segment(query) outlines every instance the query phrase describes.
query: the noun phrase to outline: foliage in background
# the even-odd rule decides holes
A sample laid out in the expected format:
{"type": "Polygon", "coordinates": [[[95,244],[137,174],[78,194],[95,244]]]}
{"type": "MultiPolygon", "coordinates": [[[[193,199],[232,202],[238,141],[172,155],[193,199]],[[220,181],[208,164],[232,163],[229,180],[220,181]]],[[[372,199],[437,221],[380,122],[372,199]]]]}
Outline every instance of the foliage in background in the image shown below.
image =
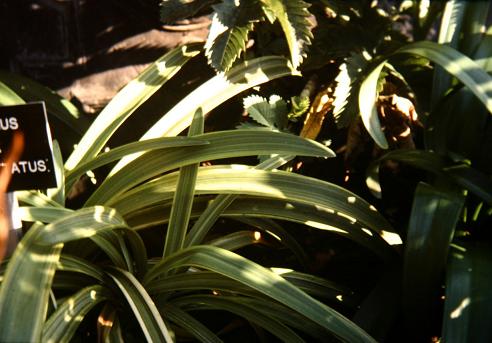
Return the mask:
{"type": "MultiPolygon", "coordinates": [[[[225,0],[212,6],[213,12],[212,22],[205,47],[205,52],[210,65],[219,72],[223,72],[229,70],[235,61],[246,49],[250,34],[257,23],[267,21],[271,24],[278,22],[281,27],[290,52],[290,59],[294,68],[298,68],[305,57],[312,38],[311,25],[307,18],[311,15],[308,10],[309,4],[301,0],[250,0],[246,1],[230,0],[225,0]]],[[[213,2],[163,0],[161,4],[161,21],[170,22],[179,18],[176,13],[181,15],[180,19],[194,14],[200,9],[213,2]]]]}
{"type": "MultiPolygon", "coordinates": [[[[486,321],[490,316],[490,235],[487,230],[492,218],[491,111],[491,30],[487,25],[490,2],[364,1],[192,1],[170,0],[161,3],[161,18],[168,22],[213,10],[213,19],[205,53],[217,75],[192,92],[153,125],[140,140],[103,152],[106,144],[122,123],[202,48],[196,44],[170,52],[119,93],[86,131],[76,124],[74,129],[86,133],[66,163],[58,158],[58,172],[65,180],[58,190],[19,193],[24,221],[34,222],[7,267],[0,291],[0,334],[2,338],[67,340],[97,318],[99,340],[136,339],[167,341],[176,338],[218,342],[238,315],[264,340],[266,332],[286,341],[341,339],[347,341],[414,341],[434,339],[489,342],[492,332],[486,321]],[[328,280],[291,269],[309,264],[303,245],[282,225],[286,221],[298,223],[302,229],[321,229],[345,237],[380,261],[370,271],[375,280],[359,294],[339,283],[339,274],[328,280]],[[341,151],[346,169],[366,167],[367,200],[335,184],[278,169],[296,155],[333,157],[333,152],[323,145],[293,135],[329,140],[322,126],[332,120],[347,140],[341,151]],[[203,118],[216,107],[240,93],[277,78],[301,74],[306,77],[304,91],[280,96],[259,91],[241,96],[247,117],[238,130],[203,133],[203,118]],[[408,169],[424,171],[411,176],[416,183],[408,210],[409,216],[395,221],[390,210],[378,212],[367,201],[395,201],[385,183],[408,169]],[[69,209],[64,206],[66,195],[84,174],[97,181],[92,171],[104,166],[111,167],[80,209],[69,209]],[[245,247],[266,245],[267,262],[282,245],[297,262],[281,266],[254,260],[245,247]],[[259,165],[214,165],[216,159],[260,155],[259,165]],[[207,311],[234,313],[218,324],[208,319],[207,311]],[[218,218],[228,218],[227,225],[238,228],[222,233],[218,218]],[[350,161],[362,159],[365,150],[370,163],[350,166],[350,161]],[[289,54],[289,60],[267,54],[289,54]],[[188,127],[188,137],[175,137],[188,127]]],[[[29,100],[29,95],[21,92],[24,80],[0,74],[0,102],[10,104],[29,100]]],[[[67,124],[79,123],[75,111],[62,99],[50,98],[51,112],[67,124]]],[[[342,264],[339,269],[353,275],[353,266],[342,264]]],[[[323,241],[319,254],[330,250],[323,241]]]]}

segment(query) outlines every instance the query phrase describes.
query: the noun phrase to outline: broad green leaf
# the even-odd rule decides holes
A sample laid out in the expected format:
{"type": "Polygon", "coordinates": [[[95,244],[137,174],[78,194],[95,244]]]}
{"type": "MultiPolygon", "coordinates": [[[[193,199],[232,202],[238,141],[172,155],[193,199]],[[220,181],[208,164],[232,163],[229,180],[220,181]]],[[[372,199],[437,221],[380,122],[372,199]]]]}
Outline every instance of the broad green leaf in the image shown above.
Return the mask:
{"type": "Polygon", "coordinates": [[[46,316],[49,293],[62,246],[67,241],[96,234],[99,230],[106,230],[125,225],[121,219],[115,215],[115,211],[101,207],[94,207],[80,210],[65,216],[49,225],[33,225],[22,239],[9,262],[0,290],[0,341],[40,341],[42,328],[46,316]]]}
{"type": "Polygon", "coordinates": [[[172,302],[174,306],[187,308],[191,310],[202,310],[207,309],[211,310],[215,309],[226,310],[242,317],[258,325],[271,333],[282,341],[285,342],[305,342],[302,338],[297,335],[292,329],[273,318],[264,314],[256,308],[240,302],[236,298],[220,296],[221,297],[206,295],[194,295],[196,296],[191,296],[180,298],[172,302]]]}
{"type": "Polygon", "coordinates": [[[276,302],[266,301],[264,299],[240,297],[228,297],[223,300],[228,300],[236,304],[238,304],[252,308],[266,316],[277,320],[282,323],[299,331],[306,333],[317,341],[326,341],[328,334],[324,329],[315,323],[305,320],[305,317],[276,302]]]}
{"type": "Polygon", "coordinates": [[[492,259],[489,245],[473,244],[462,244],[457,241],[457,245],[450,255],[446,276],[446,289],[443,319],[442,340],[448,342],[488,342],[492,340],[492,331],[487,322],[492,315],[492,298],[490,292],[492,285],[492,279],[489,271],[492,259]]]}
{"type": "MultiPolygon", "coordinates": [[[[162,137],[160,138],[152,139],[136,142],[129,143],[110,150],[110,151],[102,153],[96,157],[84,163],[80,164],[72,170],[67,172],[66,188],[69,189],[77,180],[81,176],[87,172],[115,161],[127,155],[138,152],[143,152],[152,150],[186,146],[191,146],[209,144],[205,141],[186,137],[162,137]]],[[[161,151],[162,154],[165,151],[161,151]]]]}
{"type": "Polygon", "coordinates": [[[81,322],[85,317],[87,313],[102,301],[110,299],[111,294],[107,289],[99,285],[96,285],[84,288],[66,300],[48,319],[44,325],[42,337],[42,342],[51,342],[55,343],[70,342],[76,330],[81,322]]]}
{"type": "MultiPolygon", "coordinates": [[[[339,186],[320,180],[292,173],[277,171],[272,172],[257,170],[243,166],[230,166],[226,167],[200,167],[196,185],[196,194],[215,194],[219,193],[242,194],[280,199],[319,207],[327,211],[337,215],[350,222],[357,223],[384,236],[394,231],[389,223],[371,205],[361,198],[339,186]]],[[[115,199],[110,204],[123,213],[131,212],[137,205],[141,208],[149,206],[172,196],[177,177],[177,173],[172,173],[138,187],[115,199]]]]}
{"type": "Polygon", "coordinates": [[[122,89],[101,112],[82,138],[77,147],[66,162],[64,167],[68,170],[72,170],[81,162],[85,162],[91,159],[97,155],[120,125],[143,103],[163,85],[167,81],[178,72],[187,61],[198,54],[200,45],[193,44],[172,50],[156,61],[151,65],[135,79],[122,89]]]}
{"type": "Polygon", "coordinates": [[[232,130],[228,131],[214,132],[196,136],[197,139],[208,141],[208,145],[178,149],[174,149],[165,154],[158,151],[150,152],[136,159],[112,176],[108,177],[86,202],[86,206],[90,204],[104,203],[134,186],[144,181],[170,170],[186,165],[203,161],[234,157],[268,154],[283,154],[305,156],[332,157],[334,153],[328,148],[319,143],[301,138],[295,135],[255,130],[232,130]]]}
{"type": "Polygon", "coordinates": [[[55,117],[65,124],[74,132],[81,136],[86,131],[89,126],[89,120],[69,101],[62,97],[52,90],[37,82],[26,77],[4,71],[0,71],[0,81],[4,83],[18,94],[25,102],[44,101],[45,103],[47,112],[55,117]]]}
{"type": "Polygon", "coordinates": [[[205,47],[205,55],[207,56],[209,64],[217,71],[222,72],[229,70],[234,62],[246,48],[249,33],[253,28],[253,23],[261,18],[261,9],[256,1],[246,0],[224,0],[216,5],[212,6],[215,11],[212,20],[212,22],[205,47]]]}
{"type": "MultiPolygon", "coordinates": [[[[196,179],[199,163],[182,166],[180,169],[173,200],[166,237],[164,245],[163,257],[166,257],[180,250],[184,245],[193,203],[196,179]]],[[[188,132],[188,137],[203,134],[204,128],[204,121],[202,109],[198,109],[195,114],[188,132]]]]}
{"type": "Polygon", "coordinates": [[[301,64],[313,37],[311,30],[311,25],[307,18],[311,15],[307,8],[311,5],[301,0],[260,0],[265,12],[268,17],[274,18],[279,21],[287,41],[290,51],[292,64],[294,68],[298,68],[301,64]]]}
{"type": "Polygon", "coordinates": [[[125,271],[113,268],[106,273],[111,277],[130,306],[148,342],[161,342],[172,343],[173,341],[165,324],[154,303],[144,288],[133,275],[125,271]]]}
{"type": "Polygon", "coordinates": [[[352,342],[373,342],[372,338],[342,315],[312,298],[298,288],[294,286],[278,275],[251,261],[229,251],[209,246],[195,246],[183,250],[157,264],[149,270],[144,280],[144,284],[166,273],[170,270],[188,266],[210,270],[245,284],[301,314],[312,321],[320,325],[342,339],[352,342]]]}
{"type": "MultiPolygon", "coordinates": [[[[280,77],[291,75],[299,75],[292,67],[285,58],[276,56],[268,56],[249,60],[229,70],[228,72],[217,75],[197,88],[187,96],[169,111],[142,136],[141,140],[166,136],[176,136],[189,126],[197,109],[201,108],[205,116],[212,110],[227,100],[243,91],[280,77]]],[[[137,157],[137,155],[133,155],[124,159],[113,169],[112,174],[121,169],[121,167],[137,157]]]]}
{"type": "Polygon", "coordinates": [[[449,248],[464,202],[464,198],[448,191],[443,191],[431,186],[421,183],[416,190],[412,207],[404,255],[403,278],[403,291],[402,298],[406,318],[407,328],[415,337],[419,337],[428,330],[432,311],[432,304],[438,297],[442,278],[444,271],[449,248]]]}
{"type": "Polygon", "coordinates": [[[0,105],[4,106],[24,104],[25,103],[23,99],[4,83],[0,81],[0,105]]]}
{"type": "Polygon", "coordinates": [[[173,322],[187,331],[191,334],[198,340],[205,343],[219,343],[223,342],[220,338],[211,331],[203,324],[197,320],[192,316],[178,307],[172,305],[169,303],[161,308],[161,312],[165,314],[167,319],[172,322],[173,322]]]}

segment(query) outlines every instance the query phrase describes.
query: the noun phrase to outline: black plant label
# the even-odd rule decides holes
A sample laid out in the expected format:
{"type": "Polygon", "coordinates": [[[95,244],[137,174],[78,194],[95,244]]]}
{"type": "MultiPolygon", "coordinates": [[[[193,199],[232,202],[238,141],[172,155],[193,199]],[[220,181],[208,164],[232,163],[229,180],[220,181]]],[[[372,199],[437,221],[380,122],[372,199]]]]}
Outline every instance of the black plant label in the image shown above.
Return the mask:
{"type": "Polygon", "coordinates": [[[5,160],[11,145],[14,134],[21,133],[24,141],[24,146],[23,151],[18,161],[14,162],[11,169],[12,177],[8,190],[10,191],[23,190],[44,189],[56,187],[57,183],[54,169],[52,141],[45,106],[43,102],[37,102],[22,105],[8,106],[0,106],[0,168],[6,168],[5,160]]]}

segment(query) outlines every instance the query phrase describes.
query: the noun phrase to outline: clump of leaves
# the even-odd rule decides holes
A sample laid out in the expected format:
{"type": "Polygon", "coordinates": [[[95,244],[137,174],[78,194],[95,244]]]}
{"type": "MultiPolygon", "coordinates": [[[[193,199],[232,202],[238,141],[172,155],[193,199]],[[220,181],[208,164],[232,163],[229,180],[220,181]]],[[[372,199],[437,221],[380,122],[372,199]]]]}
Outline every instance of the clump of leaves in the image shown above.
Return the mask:
{"type": "MultiPolygon", "coordinates": [[[[250,33],[254,28],[255,23],[267,21],[273,24],[278,21],[284,33],[290,52],[290,59],[294,68],[298,68],[306,56],[307,48],[312,38],[311,25],[308,19],[311,14],[308,9],[310,5],[302,0],[224,0],[218,4],[211,6],[214,12],[209,35],[205,47],[205,51],[209,63],[217,72],[226,72],[246,49],[250,33]]],[[[196,1],[188,1],[166,0],[161,3],[161,20],[166,22],[176,18],[180,15],[192,15],[202,8],[203,3],[196,1]]],[[[205,5],[212,2],[208,1],[205,5]]]]}

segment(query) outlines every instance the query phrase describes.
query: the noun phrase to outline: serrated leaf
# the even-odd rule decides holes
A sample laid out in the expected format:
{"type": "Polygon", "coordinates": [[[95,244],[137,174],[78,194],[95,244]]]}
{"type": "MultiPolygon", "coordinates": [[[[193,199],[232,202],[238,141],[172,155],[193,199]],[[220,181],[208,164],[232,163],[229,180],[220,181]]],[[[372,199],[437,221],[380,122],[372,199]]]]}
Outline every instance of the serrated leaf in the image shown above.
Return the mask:
{"type": "Polygon", "coordinates": [[[295,97],[291,97],[291,110],[288,115],[288,119],[293,121],[296,122],[298,117],[299,117],[306,113],[309,109],[311,103],[309,97],[305,96],[293,96],[295,97]]]}
{"type": "Polygon", "coordinates": [[[287,105],[285,101],[277,95],[272,95],[267,101],[267,99],[257,95],[252,95],[243,99],[243,106],[251,118],[258,123],[275,131],[284,129],[287,122],[287,105]]]}
{"type": "Polygon", "coordinates": [[[311,32],[311,25],[308,18],[311,14],[308,10],[309,4],[301,0],[260,0],[262,4],[264,12],[271,22],[274,17],[279,21],[282,28],[288,44],[291,56],[291,61],[294,68],[298,68],[306,55],[307,50],[313,36],[311,32]]]}
{"type": "Polygon", "coordinates": [[[242,52],[246,50],[246,44],[249,32],[253,29],[253,22],[260,20],[260,12],[256,0],[223,0],[221,4],[213,6],[215,11],[205,47],[205,55],[207,56],[209,64],[215,69],[220,72],[227,71],[242,52]]]}
{"type": "Polygon", "coordinates": [[[358,115],[359,111],[357,107],[357,92],[360,85],[358,79],[367,65],[368,63],[362,54],[351,54],[340,67],[339,73],[335,79],[336,83],[337,84],[333,94],[334,99],[333,104],[333,114],[338,127],[340,128],[348,126],[354,118],[358,115]]]}

